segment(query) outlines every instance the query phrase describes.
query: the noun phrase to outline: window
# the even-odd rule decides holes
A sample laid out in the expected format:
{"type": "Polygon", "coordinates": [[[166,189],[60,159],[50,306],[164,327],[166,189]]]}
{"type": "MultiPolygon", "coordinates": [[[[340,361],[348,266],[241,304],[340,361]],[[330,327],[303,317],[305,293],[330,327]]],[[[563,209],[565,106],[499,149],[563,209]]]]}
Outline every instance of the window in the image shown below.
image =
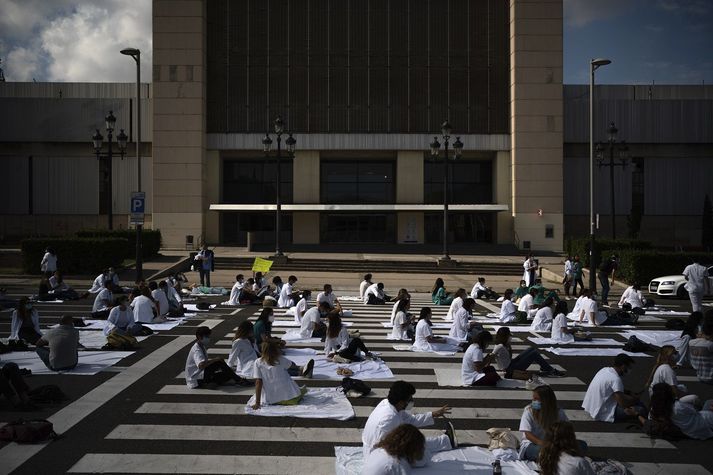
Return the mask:
{"type": "MultiPolygon", "coordinates": [[[[274,159],[253,160],[225,159],[223,163],[223,196],[222,203],[235,204],[271,204],[276,202],[276,163],[274,159]]],[[[292,164],[291,159],[282,158],[281,163],[281,203],[292,203],[293,197],[292,191],[293,187],[292,164]]]]}
{"type": "MultiPolygon", "coordinates": [[[[473,212],[469,213],[461,212],[449,212],[448,219],[449,234],[448,239],[450,243],[492,243],[495,214],[491,212],[473,212]]],[[[443,227],[443,215],[441,211],[440,213],[424,213],[425,243],[432,244],[442,243],[443,227]]]]}
{"type": "Polygon", "coordinates": [[[344,213],[342,214],[322,214],[320,222],[321,232],[321,243],[393,243],[395,234],[395,214],[369,214],[365,215],[344,213]]]}
{"type": "Polygon", "coordinates": [[[395,165],[393,161],[355,161],[337,160],[331,161],[327,160],[321,162],[321,202],[329,204],[360,204],[364,203],[381,204],[387,204],[394,203],[395,199],[394,171],[395,165]]]}
{"type": "MultiPolygon", "coordinates": [[[[449,169],[450,178],[448,183],[449,193],[449,204],[493,204],[492,179],[492,160],[474,160],[460,159],[449,163],[449,169]]],[[[443,179],[444,167],[442,154],[438,159],[426,159],[424,166],[424,201],[428,204],[443,204],[443,179]]]]}

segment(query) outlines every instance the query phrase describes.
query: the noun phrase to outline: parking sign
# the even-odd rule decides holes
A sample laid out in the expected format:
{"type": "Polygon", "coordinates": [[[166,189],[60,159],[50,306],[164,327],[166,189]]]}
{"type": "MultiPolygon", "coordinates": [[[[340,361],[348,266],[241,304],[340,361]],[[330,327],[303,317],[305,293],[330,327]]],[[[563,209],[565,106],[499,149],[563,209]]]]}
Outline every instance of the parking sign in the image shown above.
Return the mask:
{"type": "Polygon", "coordinates": [[[145,192],[131,192],[131,200],[130,211],[131,209],[130,223],[136,225],[143,225],[144,221],[145,205],[145,192]]]}

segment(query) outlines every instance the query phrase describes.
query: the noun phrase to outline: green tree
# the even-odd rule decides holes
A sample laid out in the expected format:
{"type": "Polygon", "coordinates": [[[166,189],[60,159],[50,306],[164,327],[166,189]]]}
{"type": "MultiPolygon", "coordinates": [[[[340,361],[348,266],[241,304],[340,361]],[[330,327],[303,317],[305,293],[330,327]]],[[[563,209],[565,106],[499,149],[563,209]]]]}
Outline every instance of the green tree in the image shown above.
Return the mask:
{"type": "Polygon", "coordinates": [[[704,249],[709,251],[713,250],[713,206],[710,198],[708,194],[705,194],[702,218],[702,246],[704,249]]]}

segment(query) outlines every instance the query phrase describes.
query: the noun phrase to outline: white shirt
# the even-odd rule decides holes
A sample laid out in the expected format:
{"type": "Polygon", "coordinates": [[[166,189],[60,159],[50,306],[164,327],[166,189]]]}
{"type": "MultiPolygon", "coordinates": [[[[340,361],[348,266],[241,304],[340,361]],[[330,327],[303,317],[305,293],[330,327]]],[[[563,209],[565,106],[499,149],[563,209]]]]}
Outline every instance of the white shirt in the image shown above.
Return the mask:
{"type": "Polygon", "coordinates": [[[447,321],[451,321],[453,320],[453,316],[463,305],[463,301],[462,297],[456,297],[452,302],[446,315],[445,320],[447,321]]]}
{"type": "Polygon", "coordinates": [[[396,315],[394,319],[391,336],[391,339],[398,340],[409,340],[408,333],[408,325],[406,325],[408,321],[408,317],[404,311],[399,311],[396,315]]]}
{"type": "Polygon", "coordinates": [[[401,424],[409,424],[419,427],[429,426],[434,424],[434,420],[430,412],[421,414],[412,414],[404,410],[398,411],[394,406],[389,403],[388,399],[384,399],[376,406],[370,415],[365,425],[362,435],[364,457],[365,461],[373,450],[373,446],[379,443],[383,437],[401,424]]]}
{"type": "MultiPolygon", "coordinates": [[[[525,407],[525,408],[521,417],[519,429],[522,433],[522,439],[519,451],[520,458],[524,460],[524,455],[527,448],[531,443],[525,436],[525,431],[529,432],[536,437],[543,440],[545,439],[545,431],[537,421],[530,405],[525,407]]],[[[565,413],[562,409],[559,409],[558,414],[558,421],[569,421],[565,413]]],[[[576,472],[566,472],[569,473],[578,473],[576,472]]]]}
{"type": "Polygon", "coordinates": [[[41,263],[41,272],[55,272],[57,269],[57,256],[50,253],[46,252],[43,257],[41,263]]]}
{"type": "Polygon", "coordinates": [[[374,283],[368,287],[364,293],[363,300],[365,304],[369,301],[368,300],[369,295],[373,295],[378,298],[383,299],[383,291],[381,291],[378,287],[378,283],[374,283]]]}
{"type": "Polygon", "coordinates": [[[564,266],[564,272],[567,277],[571,276],[573,268],[573,264],[571,260],[570,261],[569,259],[565,261],[564,266]]]}
{"type": "Polygon", "coordinates": [[[624,392],[624,385],[622,379],[613,367],[606,367],[599,370],[590,383],[586,392],[582,407],[590,416],[596,420],[607,422],[614,422],[614,416],[617,403],[614,397],[614,392],[624,392]]]}
{"type": "Polygon", "coordinates": [[[228,301],[228,305],[240,305],[239,299],[240,293],[244,286],[244,282],[240,282],[236,281],[231,290],[230,296],[228,301]]]}
{"type": "Polygon", "coordinates": [[[88,291],[88,292],[93,293],[98,293],[103,287],[103,283],[106,278],[107,277],[103,274],[99,274],[94,280],[92,286],[88,291]]]}
{"type": "Polygon", "coordinates": [[[470,294],[471,298],[476,299],[478,291],[486,291],[487,289],[485,286],[478,281],[479,282],[476,282],[472,289],[470,294]]]}
{"type": "Polygon", "coordinates": [[[397,313],[397,309],[400,302],[400,300],[393,304],[390,319],[390,321],[392,325],[394,324],[394,320],[397,313]]]}
{"type": "Polygon", "coordinates": [[[272,366],[267,363],[263,358],[258,359],[254,364],[254,368],[253,375],[254,379],[261,379],[263,383],[261,395],[261,404],[269,405],[292,399],[300,395],[300,389],[290,376],[286,369],[291,367],[293,363],[281,355],[276,365],[272,366]]]}
{"type": "Polygon", "coordinates": [[[204,348],[197,342],[192,345],[187,358],[185,366],[185,373],[186,383],[189,389],[193,389],[198,387],[198,380],[203,379],[203,370],[199,368],[199,364],[200,364],[208,359],[204,348]]]}
{"type": "Polygon", "coordinates": [[[317,302],[318,304],[322,302],[327,302],[331,308],[334,308],[335,306],[336,301],[336,297],[333,292],[329,294],[327,294],[324,292],[320,292],[317,297],[317,302]]]}
{"type": "Polygon", "coordinates": [[[623,293],[619,302],[619,306],[621,307],[623,303],[629,303],[632,308],[643,308],[645,304],[645,299],[641,291],[635,291],[631,285],[623,293]]]}
{"type": "Polygon", "coordinates": [[[258,358],[256,349],[252,342],[246,338],[241,338],[233,341],[231,349],[227,363],[229,367],[233,368],[238,375],[245,378],[252,378],[253,376],[255,362],[258,358]]]}
{"type": "Polygon", "coordinates": [[[690,264],[684,269],[683,274],[687,279],[685,286],[685,288],[688,292],[695,293],[702,293],[705,291],[705,287],[707,276],[707,269],[703,266],[697,263],[690,264]]]}
{"type": "Polygon", "coordinates": [[[596,325],[601,325],[606,321],[608,317],[606,312],[599,312],[598,307],[596,301],[590,298],[585,298],[582,302],[581,306],[580,315],[583,310],[584,316],[583,321],[591,325],[591,314],[594,314],[594,320],[596,325]]]}
{"type": "Polygon", "coordinates": [[[553,318],[552,313],[552,307],[544,307],[539,309],[538,309],[536,313],[530,328],[531,331],[550,331],[552,326],[552,322],[553,318]]]}
{"type": "Polygon", "coordinates": [[[477,344],[471,344],[465,353],[462,362],[462,381],[464,385],[470,386],[476,381],[485,376],[486,375],[475,370],[474,363],[483,361],[483,352],[477,344]]]}
{"type": "Polygon", "coordinates": [[[528,314],[528,318],[530,318],[536,313],[537,309],[531,309],[530,307],[534,305],[534,297],[528,293],[520,299],[518,310],[524,312],[528,314]]]}
{"type": "Polygon", "coordinates": [[[92,311],[93,312],[104,310],[110,306],[113,300],[113,296],[111,291],[105,288],[103,288],[97,295],[93,304],[92,311]],[[108,300],[109,304],[103,303],[108,300]]]}
{"type": "Polygon", "coordinates": [[[505,345],[501,344],[497,344],[494,348],[492,352],[496,369],[501,370],[506,370],[510,365],[512,360],[511,355],[508,349],[505,345]]]}
{"type": "Polygon", "coordinates": [[[315,328],[315,324],[321,322],[321,315],[317,307],[313,307],[306,312],[305,313],[301,321],[300,336],[303,338],[311,338],[313,332],[315,328]]]}
{"type": "Polygon", "coordinates": [[[413,349],[419,351],[431,351],[432,349],[431,345],[428,341],[428,338],[433,336],[431,328],[427,320],[422,319],[417,322],[415,333],[415,341],[413,345],[413,349]]]}
{"type": "Polygon", "coordinates": [[[583,457],[571,455],[565,452],[562,452],[558,460],[557,469],[557,475],[596,475],[596,473],[587,459],[583,457]]]}
{"type": "Polygon", "coordinates": [[[397,458],[389,454],[383,448],[376,448],[366,458],[362,471],[362,475],[407,475],[411,473],[410,466],[406,460],[397,458]]]}
{"type": "Polygon", "coordinates": [[[651,383],[649,387],[649,395],[651,395],[653,386],[658,383],[665,383],[670,386],[678,386],[679,382],[675,373],[671,366],[667,364],[659,365],[653,375],[651,383]]]}
{"type": "Polygon", "coordinates": [[[159,314],[164,315],[168,314],[169,310],[169,304],[167,296],[165,292],[164,292],[159,288],[152,291],[152,296],[155,301],[159,303],[159,314]]]}
{"type": "Polygon", "coordinates": [[[582,308],[583,302],[588,298],[584,295],[580,295],[575,302],[575,303],[574,307],[571,313],[578,319],[582,308]]]}
{"type": "Polygon", "coordinates": [[[364,280],[360,283],[359,292],[359,297],[363,299],[366,289],[371,285],[373,285],[371,283],[365,280],[364,280]]]}
{"type": "Polygon", "coordinates": [[[508,299],[504,299],[501,306],[499,321],[503,323],[508,323],[514,321],[516,317],[516,313],[517,309],[512,301],[508,299]]]}
{"type": "Polygon", "coordinates": [[[155,308],[153,300],[143,295],[139,295],[132,300],[131,305],[133,312],[135,322],[147,323],[151,323],[155,317],[153,312],[155,308]]]}
{"type": "Polygon", "coordinates": [[[465,340],[467,337],[469,329],[469,314],[467,310],[461,307],[454,316],[454,319],[449,331],[449,337],[460,340],[465,340]]]}
{"type": "Polygon", "coordinates": [[[565,314],[561,313],[554,318],[552,325],[551,334],[551,339],[559,342],[566,343],[574,342],[576,340],[572,334],[562,332],[562,328],[567,328],[567,324],[568,320],[565,314]]]}
{"type": "Polygon", "coordinates": [[[527,287],[533,286],[534,282],[530,280],[531,275],[530,274],[530,268],[535,267],[536,269],[536,265],[533,259],[528,259],[524,261],[523,265],[524,271],[522,280],[525,280],[526,284],[527,287]]]}
{"type": "Polygon", "coordinates": [[[123,330],[125,330],[134,323],[133,313],[128,305],[126,307],[122,312],[120,305],[112,308],[107,319],[107,324],[104,329],[104,335],[108,335],[116,328],[123,330]]]}
{"type": "Polygon", "coordinates": [[[289,283],[285,283],[280,291],[278,302],[278,307],[283,308],[288,308],[294,306],[294,301],[292,297],[293,290],[293,286],[289,283]]]}
{"type": "Polygon", "coordinates": [[[687,436],[693,439],[703,440],[708,439],[713,437],[713,413],[710,411],[697,411],[693,405],[677,400],[674,403],[673,413],[671,417],[672,422],[687,436]]]}
{"type": "MultiPolygon", "coordinates": [[[[16,308],[12,313],[11,322],[11,333],[9,339],[11,340],[15,340],[19,339],[19,331],[22,326],[23,320],[18,316],[16,308]]],[[[35,331],[36,332],[41,335],[42,333],[40,330],[39,319],[39,315],[36,309],[33,308],[30,312],[30,317],[32,326],[35,331]]]]}
{"type": "Polygon", "coordinates": [[[294,308],[294,316],[296,322],[301,323],[304,314],[308,308],[308,303],[305,298],[301,298],[294,308]]]}
{"type": "Polygon", "coordinates": [[[347,348],[350,339],[347,327],[342,326],[339,333],[336,338],[331,338],[328,336],[326,336],[325,341],[325,346],[324,351],[325,355],[337,352],[347,348]]]}

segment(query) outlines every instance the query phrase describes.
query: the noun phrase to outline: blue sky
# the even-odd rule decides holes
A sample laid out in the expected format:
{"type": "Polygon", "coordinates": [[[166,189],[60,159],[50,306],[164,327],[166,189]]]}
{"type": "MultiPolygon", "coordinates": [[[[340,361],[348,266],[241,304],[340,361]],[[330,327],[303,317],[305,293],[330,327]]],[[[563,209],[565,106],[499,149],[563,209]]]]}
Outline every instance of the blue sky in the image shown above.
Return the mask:
{"type": "MultiPolygon", "coordinates": [[[[593,57],[607,57],[614,62],[598,72],[597,83],[640,84],[661,83],[688,84],[713,83],[713,0],[563,0],[565,17],[564,36],[564,83],[587,83],[588,60],[593,57]]],[[[151,0],[0,0],[0,55],[7,80],[18,81],[132,81],[135,74],[130,60],[118,54],[118,50],[127,46],[138,47],[142,52],[142,78],[150,79],[151,63],[151,0]]]]}

